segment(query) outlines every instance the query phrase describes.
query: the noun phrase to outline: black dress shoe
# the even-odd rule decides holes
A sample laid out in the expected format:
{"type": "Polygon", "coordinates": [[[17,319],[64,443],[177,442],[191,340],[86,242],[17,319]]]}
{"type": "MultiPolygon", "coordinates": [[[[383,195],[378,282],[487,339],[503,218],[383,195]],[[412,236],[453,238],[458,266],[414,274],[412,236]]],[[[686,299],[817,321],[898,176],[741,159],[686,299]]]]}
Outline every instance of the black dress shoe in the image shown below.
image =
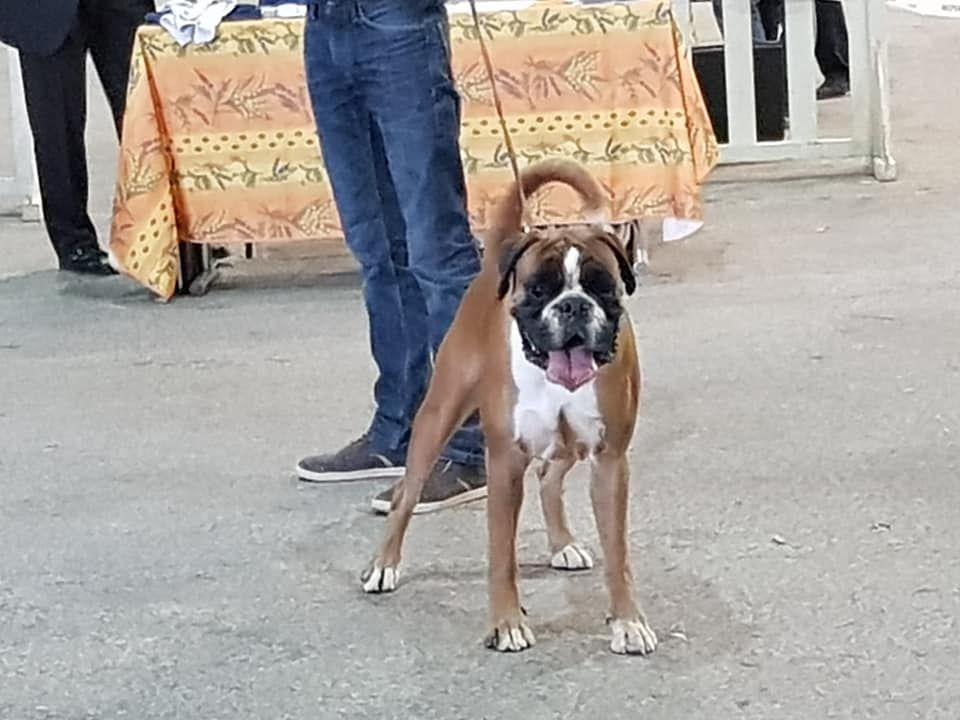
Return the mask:
{"type": "Polygon", "coordinates": [[[816,94],[817,100],[824,100],[838,98],[846,96],[850,91],[849,81],[842,78],[829,78],[817,89],[816,94]]]}
{"type": "Polygon", "coordinates": [[[109,265],[106,253],[95,247],[82,247],[74,250],[67,257],[60,260],[60,270],[80,274],[99,276],[115,275],[116,271],[109,265]]]}

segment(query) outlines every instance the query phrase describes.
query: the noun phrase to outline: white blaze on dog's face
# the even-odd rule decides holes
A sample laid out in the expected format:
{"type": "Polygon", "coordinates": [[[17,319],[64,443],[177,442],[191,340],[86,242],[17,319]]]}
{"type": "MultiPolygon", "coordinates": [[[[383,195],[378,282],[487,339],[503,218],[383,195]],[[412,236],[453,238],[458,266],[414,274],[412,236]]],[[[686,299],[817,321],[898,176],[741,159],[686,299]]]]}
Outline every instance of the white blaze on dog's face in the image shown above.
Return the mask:
{"type": "Polygon", "coordinates": [[[571,246],[567,250],[564,256],[564,262],[563,264],[565,277],[568,288],[579,287],[581,254],[580,250],[575,246],[571,246]]]}
{"type": "Polygon", "coordinates": [[[616,337],[623,309],[621,300],[624,290],[631,293],[635,286],[631,267],[617,240],[601,230],[593,228],[561,228],[534,232],[519,240],[520,256],[504,270],[513,273],[513,292],[511,298],[511,313],[517,322],[527,360],[545,370],[548,379],[572,391],[591,380],[600,366],[610,361],[616,351],[616,337]]]}
{"type": "Polygon", "coordinates": [[[597,300],[586,291],[581,281],[583,253],[578,246],[569,246],[563,255],[563,267],[564,283],[562,291],[544,307],[541,313],[543,322],[548,326],[554,337],[554,344],[562,346],[569,343],[568,335],[570,328],[579,329],[583,346],[592,346],[603,330],[607,317],[597,300]]]}

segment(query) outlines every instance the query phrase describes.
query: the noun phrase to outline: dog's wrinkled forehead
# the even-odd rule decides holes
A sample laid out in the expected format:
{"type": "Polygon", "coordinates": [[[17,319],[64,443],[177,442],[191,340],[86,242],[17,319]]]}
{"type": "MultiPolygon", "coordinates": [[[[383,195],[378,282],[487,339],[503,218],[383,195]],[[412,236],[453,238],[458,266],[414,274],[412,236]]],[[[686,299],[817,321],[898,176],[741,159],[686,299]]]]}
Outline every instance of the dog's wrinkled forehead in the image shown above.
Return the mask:
{"type": "Polygon", "coordinates": [[[622,274],[615,249],[610,246],[610,236],[601,229],[574,226],[531,231],[527,239],[533,243],[520,259],[515,268],[515,288],[521,289],[532,281],[547,281],[555,291],[583,284],[585,274],[591,277],[604,274],[613,285],[622,274]]]}

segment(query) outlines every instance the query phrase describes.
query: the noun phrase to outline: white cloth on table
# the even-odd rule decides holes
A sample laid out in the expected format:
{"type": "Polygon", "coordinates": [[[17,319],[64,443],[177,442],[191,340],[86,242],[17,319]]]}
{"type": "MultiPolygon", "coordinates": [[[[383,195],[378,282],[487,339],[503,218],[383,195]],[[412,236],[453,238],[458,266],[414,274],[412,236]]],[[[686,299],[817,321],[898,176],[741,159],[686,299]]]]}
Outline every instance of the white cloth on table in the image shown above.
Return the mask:
{"type": "Polygon", "coordinates": [[[306,16],[306,4],[297,2],[284,2],[280,3],[265,5],[260,5],[260,9],[264,17],[291,18],[297,18],[306,16]]]}
{"type": "Polygon", "coordinates": [[[182,46],[190,44],[204,44],[213,40],[216,36],[217,29],[220,23],[237,5],[237,0],[163,0],[157,3],[157,11],[160,25],[182,46]]]}

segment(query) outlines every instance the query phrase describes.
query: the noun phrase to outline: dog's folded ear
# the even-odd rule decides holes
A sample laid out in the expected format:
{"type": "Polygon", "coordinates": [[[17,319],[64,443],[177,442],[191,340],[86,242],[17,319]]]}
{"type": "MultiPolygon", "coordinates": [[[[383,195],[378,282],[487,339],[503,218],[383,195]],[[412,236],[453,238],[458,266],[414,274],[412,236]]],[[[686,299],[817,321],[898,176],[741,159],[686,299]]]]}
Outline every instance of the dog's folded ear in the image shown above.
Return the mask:
{"type": "Polygon", "coordinates": [[[627,238],[625,245],[625,253],[629,263],[632,268],[636,268],[638,261],[638,236],[641,231],[640,227],[638,223],[630,223],[625,227],[627,238]]]}
{"type": "Polygon", "coordinates": [[[636,253],[636,243],[632,232],[625,248],[615,233],[604,232],[598,234],[598,238],[611,249],[616,258],[626,293],[631,296],[635,291],[637,286],[636,276],[634,270],[634,260],[636,253]]]}
{"type": "Polygon", "coordinates": [[[497,296],[501,301],[509,292],[515,273],[516,267],[521,258],[528,249],[539,240],[539,237],[532,233],[517,235],[503,242],[500,248],[500,255],[498,264],[499,274],[499,280],[497,296]]]}

